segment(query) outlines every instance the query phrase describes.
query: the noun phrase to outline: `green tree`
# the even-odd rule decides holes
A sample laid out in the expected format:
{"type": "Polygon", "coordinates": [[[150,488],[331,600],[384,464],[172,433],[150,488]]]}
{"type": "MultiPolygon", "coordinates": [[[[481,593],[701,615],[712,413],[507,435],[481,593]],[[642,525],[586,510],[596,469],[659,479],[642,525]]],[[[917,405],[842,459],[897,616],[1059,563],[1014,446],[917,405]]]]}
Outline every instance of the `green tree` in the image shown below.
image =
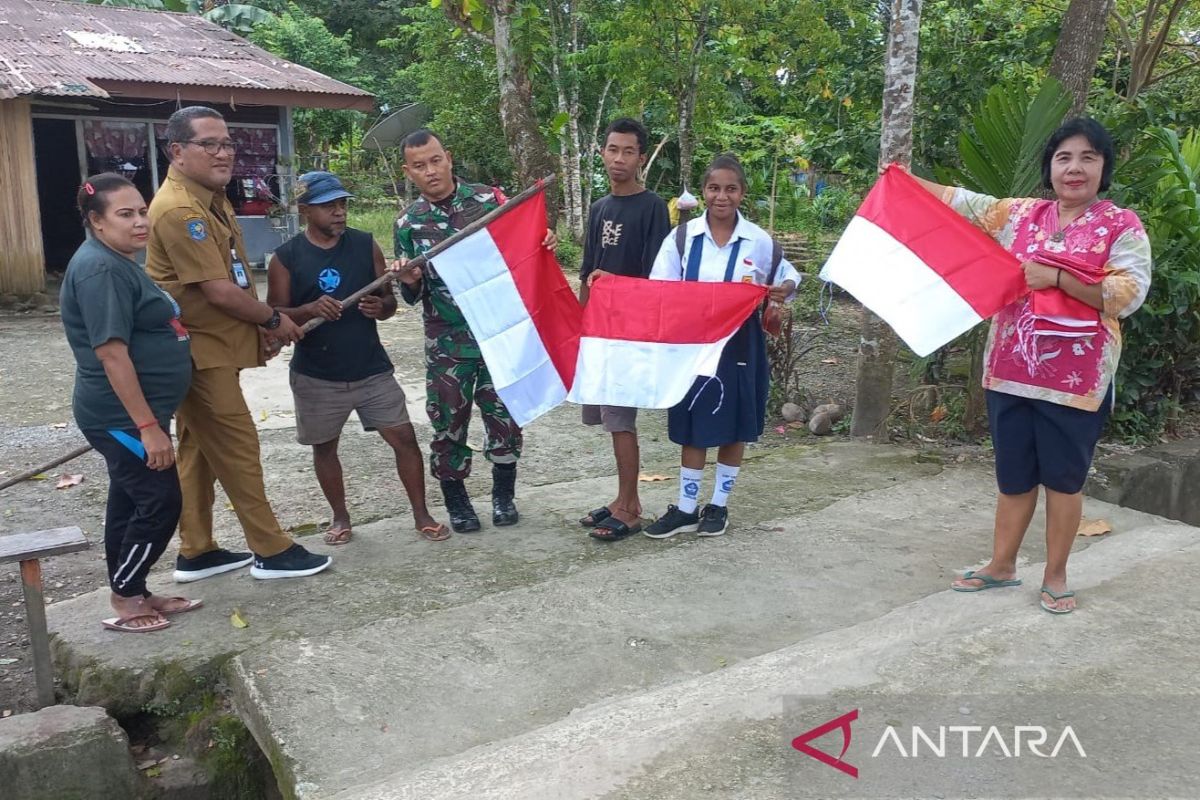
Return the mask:
{"type": "MultiPolygon", "coordinates": [[[[354,54],[349,33],[338,36],[329,31],[322,19],[308,15],[297,3],[290,3],[282,13],[255,27],[249,36],[252,42],[277,55],[336,79],[370,90],[373,80],[358,71],[359,57],[354,54]]],[[[357,126],[365,122],[365,116],[358,112],[321,109],[298,109],[295,113],[298,151],[302,155],[317,156],[348,140],[357,126]]]]}

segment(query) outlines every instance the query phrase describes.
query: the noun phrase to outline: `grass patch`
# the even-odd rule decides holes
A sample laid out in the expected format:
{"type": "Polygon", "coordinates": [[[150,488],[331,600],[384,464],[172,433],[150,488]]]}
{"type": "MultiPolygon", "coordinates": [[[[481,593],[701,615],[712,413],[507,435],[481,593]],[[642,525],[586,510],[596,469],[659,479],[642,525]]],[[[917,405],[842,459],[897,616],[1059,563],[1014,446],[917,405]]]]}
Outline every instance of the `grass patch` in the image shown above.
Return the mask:
{"type": "Polygon", "coordinates": [[[397,212],[394,205],[357,205],[351,203],[348,214],[348,226],[354,228],[371,233],[389,259],[394,258],[393,245],[393,233],[397,212]]]}

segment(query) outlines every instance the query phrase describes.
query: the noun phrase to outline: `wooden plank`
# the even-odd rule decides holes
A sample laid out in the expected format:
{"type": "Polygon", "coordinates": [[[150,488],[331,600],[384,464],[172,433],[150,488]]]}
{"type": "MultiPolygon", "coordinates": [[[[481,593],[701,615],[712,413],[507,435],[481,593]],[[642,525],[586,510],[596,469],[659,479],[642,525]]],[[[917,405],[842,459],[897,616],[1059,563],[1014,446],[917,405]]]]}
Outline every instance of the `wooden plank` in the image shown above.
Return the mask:
{"type": "Polygon", "coordinates": [[[79,527],[70,526],[41,531],[0,536],[0,563],[23,561],[84,550],[90,546],[79,527]]]}
{"type": "Polygon", "coordinates": [[[53,669],[50,653],[48,630],[46,621],[40,561],[36,559],[23,560],[20,565],[24,595],[26,614],[30,632],[30,640],[33,653],[34,671],[37,690],[38,706],[42,708],[55,704],[53,669]]]}
{"type": "MultiPolygon", "coordinates": [[[[34,155],[31,107],[29,99],[0,100],[0,244],[0,294],[29,294],[45,289],[45,269],[34,155]]],[[[72,197],[55,199],[65,203],[72,203],[72,197]]]]}

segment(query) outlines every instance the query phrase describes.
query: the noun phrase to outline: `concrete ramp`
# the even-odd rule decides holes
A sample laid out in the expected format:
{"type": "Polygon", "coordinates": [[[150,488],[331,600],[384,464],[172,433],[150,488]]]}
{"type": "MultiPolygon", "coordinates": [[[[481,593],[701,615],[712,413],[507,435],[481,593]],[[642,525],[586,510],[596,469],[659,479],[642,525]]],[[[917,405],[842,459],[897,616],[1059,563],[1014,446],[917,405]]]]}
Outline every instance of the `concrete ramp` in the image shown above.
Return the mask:
{"type": "MultiPolygon", "coordinates": [[[[242,716],[274,759],[283,783],[302,797],[391,798],[592,797],[630,785],[628,797],[664,797],[669,778],[647,791],[635,788],[659,758],[680,758],[679,733],[765,714],[784,694],[869,685],[885,655],[906,659],[920,642],[948,642],[1003,611],[1037,625],[1059,622],[1035,608],[1039,571],[1027,565],[1031,585],[1018,592],[971,596],[944,591],[955,572],[974,566],[989,548],[995,484],[985,472],[960,469],[845,498],[819,511],[773,519],[718,540],[681,539],[665,550],[657,542],[638,543],[638,555],[495,594],[418,619],[389,619],[335,634],[245,652],[232,663],[232,684],[242,716]],[[729,676],[758,663],[757,686],[729,676]]],[[[1194,542],[1194,530],[1133,512],[1097,507],[1121,532],[1113,544],[1170,535],[1177,545],[1194,542]]]]}
{"type": "MultiPolygon", "coordinates": [[[[1200,538],[1194,528],[1088,499],[1085,514],[1109,519],[1115,532],[1101,541],[1080,539],[1072,565],[1082,608],[1071,617],[1053,618],[1036,607],[1043,549],[1040,513],[1031,528],[1021,565],[1025,587],[966,595],[946,591],[952,577],[985,561],[991,547],[994,481],[986,467],[942,463],[911,451],[848,442],[755,451],[738,486],[731,534],[719,538],[631,539],[611,545],[590,540],[574,520],[611,492],[611,476],[520,486],[521,525],[433,545],[417,540],[405,521],[386,520],[358,527],[353,545],[338,549],[335,569],[313,580],[258,582],[241,573],[194,585],[208,606],[158,636],[107,635],[95,623],[106,605],[104,591],[51,607],[58,659],[77,700],[132,710],[170,696],[173,683],[221,678],[231,688],[237,710],[271,760],[285,796],[343,800],[407,798],[751,798],[848,796],[842,773],[790,749],[788,741],[867,695],[1067,689],[1085,675],[1130,676],[1131,684],[1162,691],[1142,663],[1156,638],[1169,634],[1171,653],[1194,650],[1198,603],[1185,601],[1156,617],[1155,575],[1200,560],[1200,538]],[[230,626],[232,608],[241,609],[250,627],[230,626]]],[[[662,510],[677,491],[674,480],[643,484],[646,509],[662,510]]],[[[987,793],[960,785],[947,796],[987,793]]],[[[1178,660],[1164,674],[1191,667],[1178,660]]]]}
{"type": "MultiPolygon", "coordinates": [[[[1200,639],[1196,605],[1167,603],[1146,588],[1164,583],[1184,585],[1200,565],[1200,537],[1187,526],[1149,522],[1077,554],[1073,563],[1082,606],[1075,614],[1059,619],[1036,609],[1037,585],[971,595],[941,591],[858,624],[826,632],[727,668],[593,706],[529,733],[484,746],[336,794],[335,800],[407,800],[411,798],[604,798],[608,800],[789,800],[800,797],[1194,797],[1200,774],[1194,758],[1200,735],[1193,721],[1200,701],[1194,687],[1194,661],[1200,639]],[[879,763],[871,755],[886,725],[900,726],[928,717],[948,725],[1011,726],[1038,723],[1056,732],[1072,722],[1088,761],[1067,747],[1062,761],[1004,760],[993,744],[985,759],[902,759],[889,747],[879,763]],[[861,769],[856,780],[794,750],[791,739],[852,709],[862,711],[854,726],[856,742],[843,757],[861,769]]],[[[842,743],[836,730],[814,746],[837,757],[842,743]]]]}

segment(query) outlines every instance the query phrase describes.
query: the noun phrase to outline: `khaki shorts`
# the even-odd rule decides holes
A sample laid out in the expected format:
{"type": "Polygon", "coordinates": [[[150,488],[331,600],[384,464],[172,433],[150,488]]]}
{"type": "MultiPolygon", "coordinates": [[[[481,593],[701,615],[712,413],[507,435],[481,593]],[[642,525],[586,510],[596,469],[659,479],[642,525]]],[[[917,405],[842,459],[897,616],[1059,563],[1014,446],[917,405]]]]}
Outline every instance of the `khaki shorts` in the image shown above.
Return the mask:
{"type": "Polygon", "coordinates": [[[316,445],[332,441],[339,436],[351,412],[356,411],[365,431],[397,427],[410,423],[404,393],[391,372],[380,373],[359,381],[349,382],[326,381],[301,374],[293,370],[289,375],[295,403],[297,441],[303,445],[316,445]]]}
{"type": "Polygon", "coordinates": [[[604,430],[609,433],[624,432],[636,433],[636,420],[638,409],[634,407],[625,407],[602,405],[582,405],[582,419],[584,424],[589,426],[602,425],[604,430]]]}

